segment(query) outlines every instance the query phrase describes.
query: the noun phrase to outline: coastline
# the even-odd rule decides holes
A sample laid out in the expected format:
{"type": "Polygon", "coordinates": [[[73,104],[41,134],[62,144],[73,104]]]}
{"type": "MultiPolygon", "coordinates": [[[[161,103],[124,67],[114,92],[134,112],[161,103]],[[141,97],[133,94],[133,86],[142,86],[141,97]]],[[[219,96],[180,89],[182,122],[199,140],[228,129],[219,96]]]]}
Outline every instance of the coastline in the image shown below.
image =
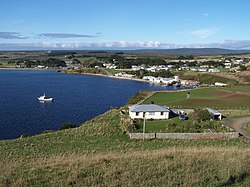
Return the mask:
{"type": "Polygon", "coordinates": [[[125,80],[129,80],[141,82],[149,83],[151,82],[142,79],[136,78],[122,77],[113,76],[109,75],[100,74],[86,73],[79,73],[81,74],[90,75],[104,77],[118,79],[125,80]]]}
{"type": "Polygon", "coordinates": [[[42,68],[19,68],[9,67],[11,68],[4,67],[0,67],[0,70],[33,70],[31,71],[36,70],[42,70],[46,71],[47,70],[51,70],[49,71],[53,70],[57,71],[61,69],[56,69],[52,68],[48,69],[42,68]]]}
{"type": "MultiPolygon", "coordinates": [[[[151,82],[150,81],[137,78],[121,77],[119,77],[111,75],[98,74],[90,73],[85,73],[69,72],[64,70],[51,68],[50,69],[38,68],[0,68],[0,70],[24,70],[39,71],[37,70],[42,71],[40,70],[45,71],[58,71],[58,73],[72,74],[87,75],[103,77],[116,79],[125,80],[130,80],[140,82],[146,83],[159,85],[163,86],[167,86],[166,85],[162,85],[157,83],[151,82]]],[[[189,89],[188,87],[187,89],[189,89]]]]}

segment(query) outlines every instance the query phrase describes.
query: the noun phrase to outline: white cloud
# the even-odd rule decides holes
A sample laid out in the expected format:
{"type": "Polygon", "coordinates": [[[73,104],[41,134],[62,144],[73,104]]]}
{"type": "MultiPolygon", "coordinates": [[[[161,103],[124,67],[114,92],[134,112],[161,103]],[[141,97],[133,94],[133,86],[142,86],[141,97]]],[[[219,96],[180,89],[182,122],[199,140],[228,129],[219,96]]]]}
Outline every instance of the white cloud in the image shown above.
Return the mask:
{"type": "Polygon", "coordinates": [[[184,44],[162,43],[158,41],[125,41],[103,42],[90,42],[86,43],[70,42],[50,42],[28,43],[4,43],[0,44],[0,50],[25,50],[40,49],[38,50],[47,49],[164,49],[187,48],[215,48],[238,49],[250,49],[250,40],[224,40],[224,41],[209,43],[184,44]]]}
{"type": "Polygon", "coordinates": [[[202,38],[206,38],[210,36],[215,34],[219,29],[217,28],[204,28],[200,29],[194,30],[190,32],[191,35],[196,36],[202,38]]]}
{"type": "Polygon", "coordinates": [[[150,41],[146,42],[138,41],[119,41],[115,42],[99,42],[81,43],[76,42],[74,43],[70,42],[66,43],[64,42],[60,43],[50,42],[45,42],[35,43],[36,48],[37,47],[52,48],[88,48],[92,47],[103,48],[159,48],[161,44],[157,41],[150,41]]]}
{"type": "Polygon", "coordinates": [[[206,12],[201,15],[204,17],[208,17],[209,15],[209,13],[206,13],[206,12]]]}

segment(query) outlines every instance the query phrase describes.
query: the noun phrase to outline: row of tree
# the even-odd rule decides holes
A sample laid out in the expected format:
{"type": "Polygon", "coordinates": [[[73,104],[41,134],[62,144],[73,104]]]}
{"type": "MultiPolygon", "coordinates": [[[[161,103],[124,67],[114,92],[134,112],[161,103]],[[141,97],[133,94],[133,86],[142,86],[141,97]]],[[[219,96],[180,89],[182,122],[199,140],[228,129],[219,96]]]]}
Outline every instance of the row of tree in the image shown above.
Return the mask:
{"type": "Polygon", "coordinates": [[[22,65],[26,67],[27,68],[35,67],[39,65],[47,67],[54,67],[52,68],[59,67],[66,67],[66,65],[65,61],[58,59],[53,58],[49,58],[45,60],[35,60],[37,61],[29,60],[19,60],[9,61],[8,64],[22,65]]]}

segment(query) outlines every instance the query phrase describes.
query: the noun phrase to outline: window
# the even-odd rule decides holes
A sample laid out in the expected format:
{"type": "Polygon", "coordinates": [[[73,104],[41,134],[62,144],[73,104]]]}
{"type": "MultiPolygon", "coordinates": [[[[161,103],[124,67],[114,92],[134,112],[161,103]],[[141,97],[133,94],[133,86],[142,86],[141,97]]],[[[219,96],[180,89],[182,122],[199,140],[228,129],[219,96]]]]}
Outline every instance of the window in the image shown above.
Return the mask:
{"type": "Polygon", "coordinates": [[[139,112],[136,112],[136,116],[139,116],[139,112]]]}
{"type": "Polygon", "coordinates": [[[155,114],[155,112],[149,112],[149,116],[154,116],[155,114]]]}
{"type": "Polygon", "coordinates": [[[164,115],[164,111],[163,113],[162,111],[160,115],[164,115]]]}

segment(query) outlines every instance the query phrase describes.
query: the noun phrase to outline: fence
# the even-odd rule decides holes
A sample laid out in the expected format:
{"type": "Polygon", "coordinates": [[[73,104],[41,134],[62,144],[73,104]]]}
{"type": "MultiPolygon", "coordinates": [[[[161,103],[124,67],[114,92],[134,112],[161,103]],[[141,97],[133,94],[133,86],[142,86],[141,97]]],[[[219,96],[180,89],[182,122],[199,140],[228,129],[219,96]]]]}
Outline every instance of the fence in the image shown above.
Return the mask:
{"type": "MultiPolygon", "coordinates": [[[[239,133],[235,132],[231,132],[227,133],[145,133],[144,135],[144,139],[206,139],[223,138],[237,138],[239,137],[239,133]]],[[[129,133],[130,140],[131,139],[143,139],[143,133],[129,133]]]]}

